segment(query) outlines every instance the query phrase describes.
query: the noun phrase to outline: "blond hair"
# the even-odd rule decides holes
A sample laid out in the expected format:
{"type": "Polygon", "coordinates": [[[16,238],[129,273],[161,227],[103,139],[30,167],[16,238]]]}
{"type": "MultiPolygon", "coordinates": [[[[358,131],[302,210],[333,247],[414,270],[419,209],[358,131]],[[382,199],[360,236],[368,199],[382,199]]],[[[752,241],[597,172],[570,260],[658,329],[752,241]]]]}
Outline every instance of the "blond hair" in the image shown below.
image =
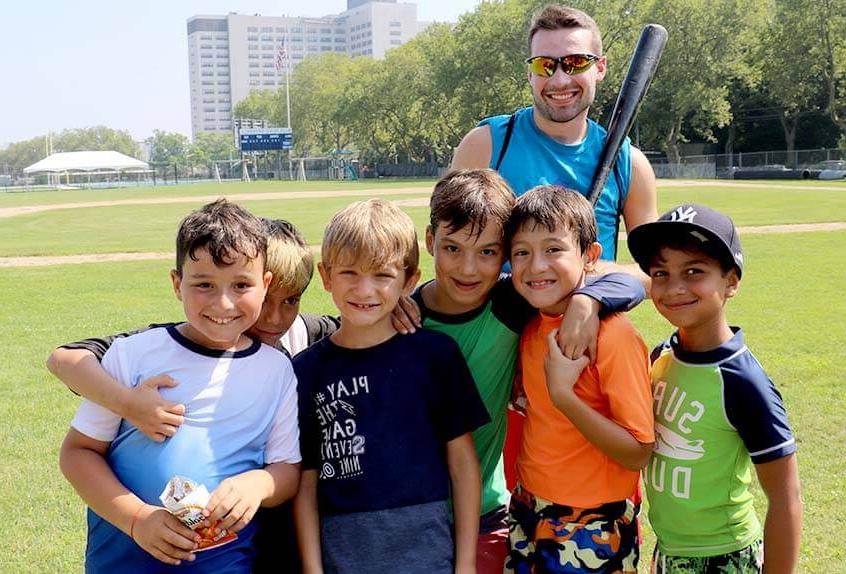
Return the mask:
{"type": "Polygon", "coordinates": [[[267,246],[266,269],[272,272],[273,278],[269,289],[282,289],[290,293],[302,293],[311,281],[314,269],[314,257],[303,237],[293,224],[285,220],[274,220],[261,218],[267,232],[267,246]]]}
{"type": "Polygon", "coordinates": [[[410,217],[390,201],[372,199],[352,204],[335,214],[325,230],[321,253],[323,265],[328,268],[335,264],[348,265],[362,265],[368,270],[398,264],[405,269],[406,278],[418,270],[419,252],[416,230],[410,217]]]}

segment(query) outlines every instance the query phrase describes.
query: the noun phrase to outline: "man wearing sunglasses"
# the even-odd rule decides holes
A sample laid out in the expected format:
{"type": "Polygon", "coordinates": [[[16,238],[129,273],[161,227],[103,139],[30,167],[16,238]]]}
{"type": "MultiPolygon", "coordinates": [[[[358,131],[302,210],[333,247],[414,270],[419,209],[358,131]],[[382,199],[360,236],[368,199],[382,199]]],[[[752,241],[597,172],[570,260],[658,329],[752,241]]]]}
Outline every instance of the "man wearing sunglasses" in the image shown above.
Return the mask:
{"type": "MultiPolygon", "coordinates": [[[[606,60],[602,53],[601,34],[594,20],[584,12],[565,6],[551,4],[535,15],[528,36],[530,56],[526,61],[534,105],[511,114],[487,118],[465,136],[456,150],[451,167],[455,169],[490,167],[499,171],[518,196],[537,185],[560,184],[587,195],[604,145],[606,132],[603,127],[588,118],[588,111],[595,98],[597,83],[601,82],[606,72],[606,60]]],[[[608,180],[595,208],[603,260],[614,261],[617,256],[617,238],[621,215],[628,230],[657,218],[655,179],[651,166],[641,152],[632,146],[627,138],[622,147],[613,174],[608,180]]],[[[636,266],[625,266],[634,274],[642,276],[636,266]]]]}

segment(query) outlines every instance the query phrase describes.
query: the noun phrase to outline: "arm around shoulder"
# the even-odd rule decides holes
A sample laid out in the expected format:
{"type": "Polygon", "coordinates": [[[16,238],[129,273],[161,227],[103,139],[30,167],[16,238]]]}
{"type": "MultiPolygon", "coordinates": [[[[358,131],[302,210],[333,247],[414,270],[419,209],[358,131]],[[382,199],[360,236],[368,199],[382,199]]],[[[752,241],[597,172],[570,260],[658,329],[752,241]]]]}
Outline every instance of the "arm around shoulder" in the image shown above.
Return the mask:
{"type": "Polygon", "coordinates": [[[456,149],[450,167],[452,170],[461,169],[480,169],[489,167],[492,154],[492,140],[489,126],[478,126],[466,134],[456,149]]]}

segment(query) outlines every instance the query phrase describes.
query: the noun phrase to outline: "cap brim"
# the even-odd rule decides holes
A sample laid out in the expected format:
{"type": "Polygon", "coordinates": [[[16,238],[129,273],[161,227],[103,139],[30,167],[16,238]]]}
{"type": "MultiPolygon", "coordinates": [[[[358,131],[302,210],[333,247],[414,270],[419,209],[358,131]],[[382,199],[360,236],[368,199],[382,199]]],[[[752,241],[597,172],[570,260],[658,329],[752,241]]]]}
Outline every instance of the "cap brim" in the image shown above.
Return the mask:
{"type": "Polygon", "coordinates": [[[684,221],[655,221],[640,225],[627,234],[627,245],[633,258],[644,272],[648,274],[650,261],[655,254],[655,247],[662,236],[667,236],[670,232],[678,233],[695,231],[707,236],[711,240],[724,244],[722,240],[707,228],[696,224],[684,221]]]}

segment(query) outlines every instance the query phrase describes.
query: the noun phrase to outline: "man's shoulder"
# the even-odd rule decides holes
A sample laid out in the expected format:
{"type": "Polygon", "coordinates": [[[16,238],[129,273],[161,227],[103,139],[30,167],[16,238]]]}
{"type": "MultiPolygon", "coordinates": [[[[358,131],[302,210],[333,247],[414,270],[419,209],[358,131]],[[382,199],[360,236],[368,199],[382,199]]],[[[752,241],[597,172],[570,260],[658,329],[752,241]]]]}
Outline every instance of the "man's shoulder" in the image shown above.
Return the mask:
{"type": "Polygon", "coordinates": [[[528,107],[521,108],[511,113],[497,115],[484,118],[478,123],[476,127],[489,126],[493,128],[503,126],[508,123],[511,117],[515,116],[517,120],[524,118],[527,114],[531,115],[533,107],[528,107]]]}

